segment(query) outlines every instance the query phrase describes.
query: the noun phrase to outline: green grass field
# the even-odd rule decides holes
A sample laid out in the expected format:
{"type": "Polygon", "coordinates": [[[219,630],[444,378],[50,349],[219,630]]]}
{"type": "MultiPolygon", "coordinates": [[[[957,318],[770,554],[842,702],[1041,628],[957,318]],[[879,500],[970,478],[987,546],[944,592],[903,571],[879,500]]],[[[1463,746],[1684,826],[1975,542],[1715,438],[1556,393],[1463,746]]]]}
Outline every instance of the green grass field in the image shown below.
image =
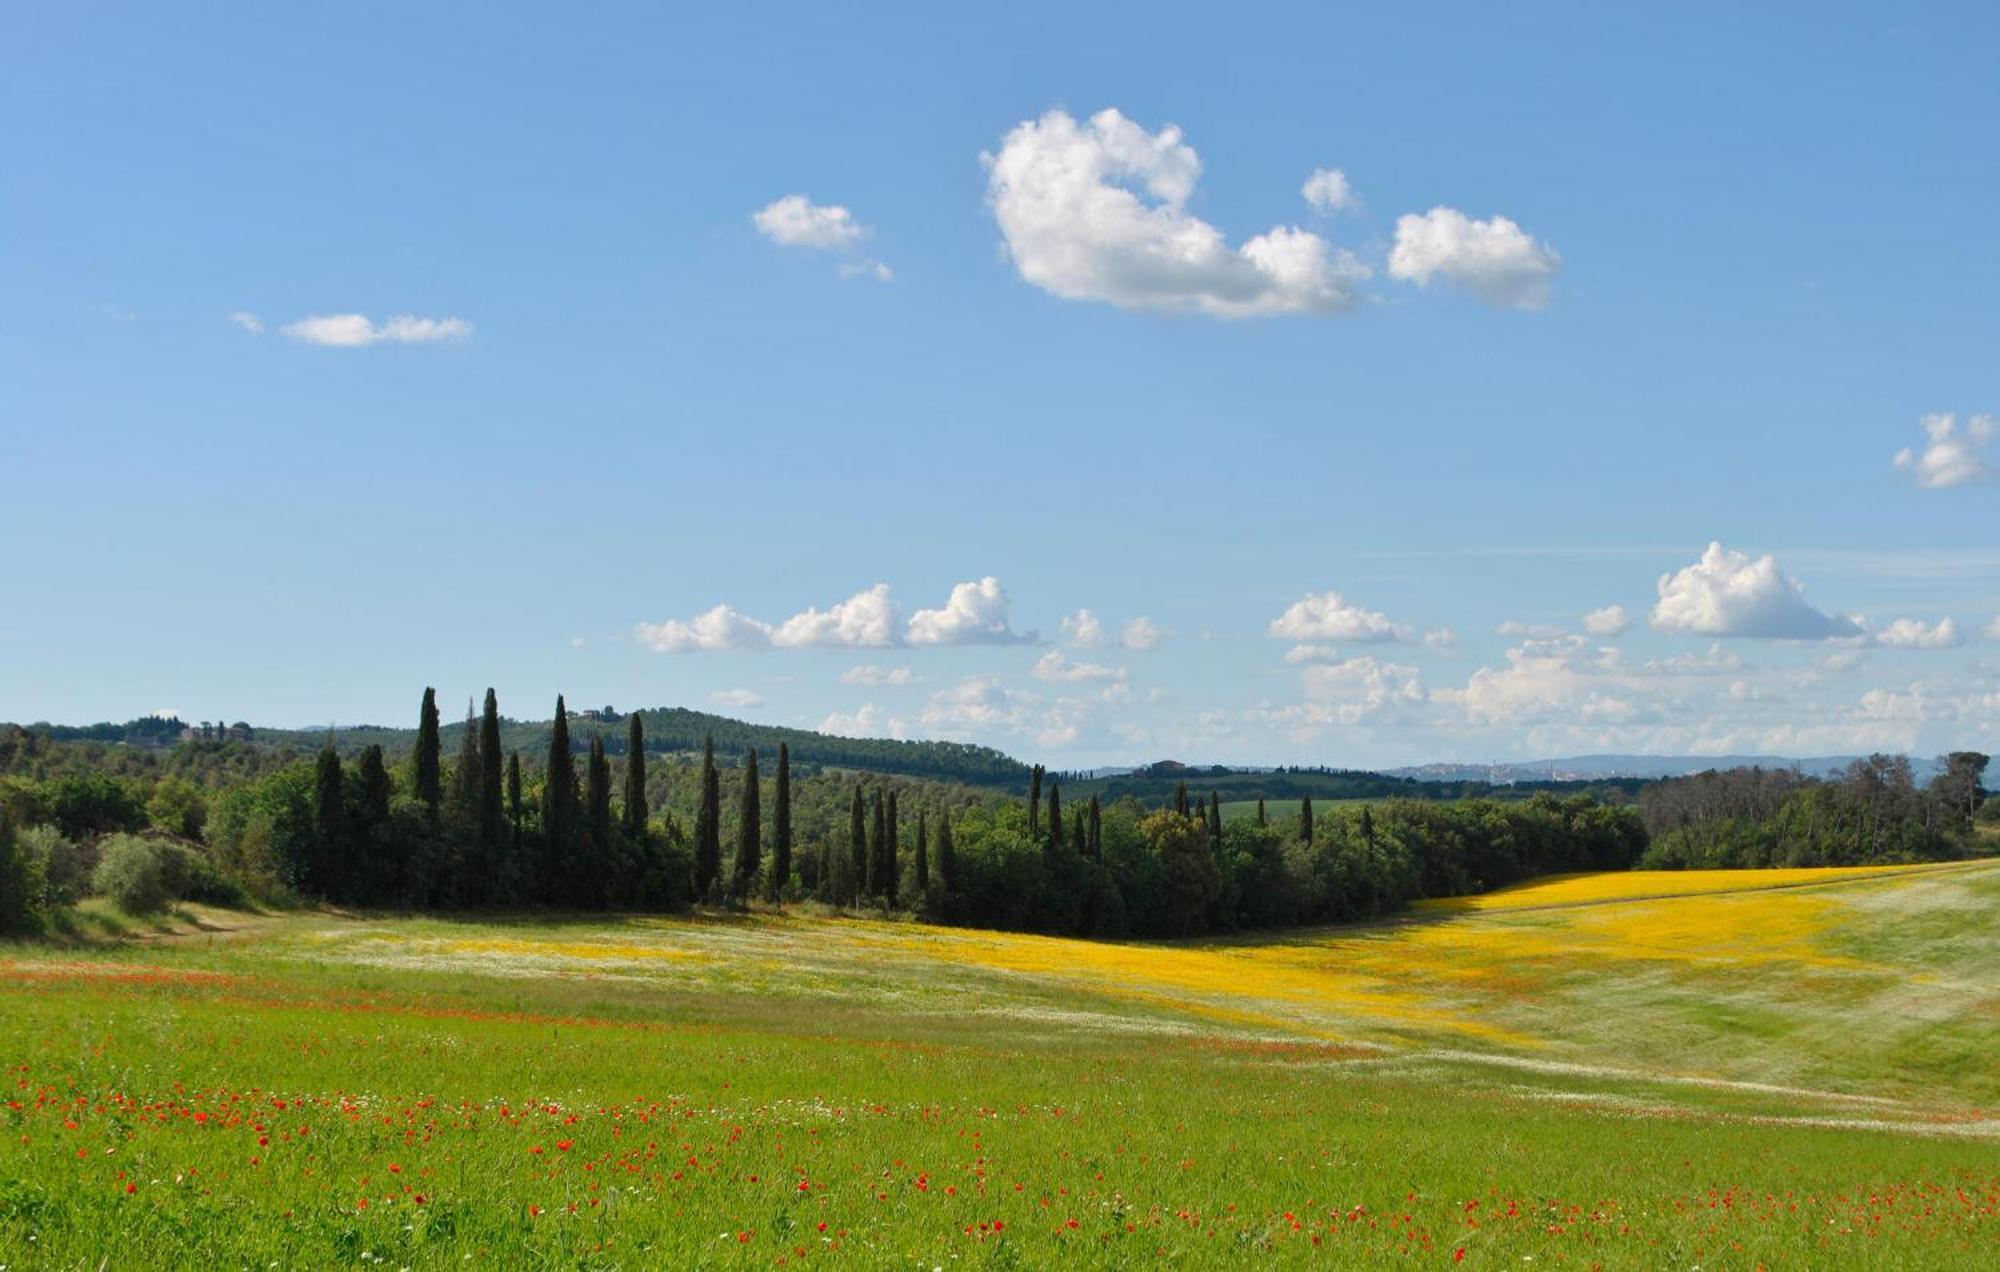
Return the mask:
{"type": "Polygon", "coordinates": [[[1377,926],[1192,943],[1115,945],[806,915],[500,923],[317,914],[256,916],[201,910],[112,946],[13,947],[0,954],[0,1056],[10,1089],[0,1116],[0,1263],[10,1268],[184,1266],[916,1267],[1259,1263],[1683,1268],[1991,1266],[2000,1231],[2000,862],[1888,871],[1586,877],[1515,889],[1377,926]]]}

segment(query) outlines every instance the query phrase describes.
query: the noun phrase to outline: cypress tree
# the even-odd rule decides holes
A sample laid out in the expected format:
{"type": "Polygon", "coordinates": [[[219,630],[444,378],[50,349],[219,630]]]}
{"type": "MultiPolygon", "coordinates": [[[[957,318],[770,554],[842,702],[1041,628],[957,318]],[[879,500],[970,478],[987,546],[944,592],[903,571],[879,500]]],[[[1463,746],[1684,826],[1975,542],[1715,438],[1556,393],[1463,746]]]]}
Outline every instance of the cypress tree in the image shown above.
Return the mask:
{"type": "MultiPolygon", "coordinates": [[[[479,778],[477,796],[478,817],[477,828],[486,867],[496,877],[505,854],[506,834],[503,799],[503,767],[496,693],[490,686],[486,692],[479,730],[479,778]]],[[[489,878],[487,892],[493,892],[493,880],[489,878]]]]}
{"type": "Polygon", "coordinates": [[[773,857],[767,894],[773,902],[781,899],[784,887],[789,883],[792,857],[791,790],[788,744],[780,743],[775,784],[775,799],[773,829],[773,857]]]}
{"type": "Polygon", "coordinates": [[[949,894],[956,877],[956,866],[955,853],[952,839],[950,815],[948,811],[941,814],[938,832],[938,872],[940,888],[949,894]]]}
{"type": "Polygon", "coordinates": [[[1028,828],[1031,839],[1040,837],[1040,817],[1041,789],[1043,774],[1043,766],[1037,764],[1030,770],[1030,784],[1028,808],[1028,828]]]}
{"type": "Polygon", "coordinates": [[[1361,814],[1361,832],[1364,843],[1371,854],[1375,847],[1375,831],[1370,806],[1364,803],[1361,814]]]}
{"type": "Polygon", "coordinates": [[[1048,803],[1049,833],[1045,852],[1052,856],[1062,850],[1064,831],[1061,806],[1059,784],[1052,784],[1049,792],[1048,803]]]}
{"type": "Polygon", "coordinates": [[[518,899],[520,880],[517,873],[526,866],[523,858],[524,842],[524,807],[519,751],[509,753],[506,777],[506,796],[511,830],[509,859],[510,867],[506,881],[509,893],[505,899],[511,901],[518,899]]]}
{"type": "Polygon", "coordinates": [[[452,793],[454,809],[462,832],[477,843],[480,768],[478,720],[472,699],[468,698],[459,754],[453,773],[452,793]]]}
{"type": "Polygon", "coordinates": [[[1220,811],[1219,794],[1212,790],[1208,809],[1208,830],[1212,847],[1219,851],[1222,840],[1222,819],[1220,811]]]}
{"type": "Polygon", "coordinates": [[[336,876],[342,874],[341,852],[344,838],[344,804],[342,767],[330,733],[318,756],[315,774],[315,850],[311,885],[333,900],[346,900],[346,890],[336,876]]]}
{"type": "Polygon", "coordinates": [[[647,771],[641,715],[635,711],[628,718],[628,736],[624,787],[623,828],[628,838],[637,843],[646,834],[649,817],[648,797],[646,789],[647,771]]]}
{"type": "Polygon", "coordinates": [[[738,820],[733,892],[735,896],[747,902],[761,861],[761,806],[760,781],[756,750],[750,749],[746,759],[738,820]]]}
{"type": "Polygon", "coordinates": [[[873,793],[870,806],[871,817],[870,844],[865,885],[866,894],[873,897],[884,895],[886,888],[885,872],[883,866],[885,860],[886,810],[882,790],[878,787],[873,793]]]}
{"type": "Polygon", "coordinates": [[[1089,805],[1088,855],[1093,859],[1101,859],[1101,808],[1098,796],[1093,793],[1089,805]]]}
{"type": "Polygon", "coordinates": [[[854,789],[850,809],[850,853],[855,887],[865,889],[868,870],[868,852],[866,836],[864,803],[861,787],[857,784],[854,789]]]}
{"type": "Polygon", "coordinates": [[[42,928],[41,873],[19,842],[12,820],[4,808],[0,808],[0,936],[31,935],[42,928]]]}
{"type": "Polygon", "coordinates": [[[899,888],[899,862],[900,840],[897,795],[893,788],[887,796],[887,828],[884,840],[884,859],[883,863],[884,889],[888,904],[892,909],[897,904],[899,888]]]}
{"type": "Polygon", "coordinates": [[[570,858],[576,842],[577,785],[571,757],[565,702],[559,694],[552,729],[543,799],[543,842],[537,894],[545,899],[553,897],[563,890],[564,872],[570,868],[570,858]]]}
{"type": "Polygon", "coordinates": [[[1176,784],[1173,800],[1174,811],[1180,816],[1185,817],[1189,815],[1189,808],[1188,793],[1185,781],[1181,781],[1176,784]]]}
{"type": "Polygon", "coordinates": [[[1077,808],[1073,814],[1070,843],[1078,853],[1088,855],[1088,833],[1085,809],[1077,808]]]}
{"type": "Polygon", "coordinates": [[[441,798],[441,771],[439,717],[434,688],[426,687],[422,699],[418,735],[413,755],[415,794],[426,806],[433,820],[437,817],[441,798]]]}
{"type": "Polygon", "coordinates": [[[705,899],[720,877],[719,775],[715,767],[713,737],[705,736],[701,775],[701,782],[695,834],[695,886],[698,899],[705,899]]]}
{"type": "Polygon", "coordinates": [[[1261,828],[1268,826],[1267,819],[1265,801],[1261,796],[1257,801],[1256,822],[1257,826],[1261,828]]]}
{"type": "Polygon", "coordinates": [[[1311,796],[1302,796],[1300,815],[1300,837],[1302,842],[1307,845],[1312,845],[1314,836],[1314,822],[1311,796]]]}
{"type": "Polygon", "coordinates": [[[600,905],[619,891],[614,878],[616,855],[614,851],[610,768],[601,736],[592,734],[586,768],[586,840],[588,851],[583,876],[576,881],[575,893],[587,904],[600,905]]]}
{"type": "Polygon", "coordinates": [[[915,883],[920,896],[928,894],[929,884],[928,851],[927,842],[927,812],[920,808],[917,826],[915,849],[915,883]]]}
{"type": "Polygon", "coordinates": [[[381,746],[372,744],[364,750],[358,766],[358,774],[361,814],[369,830],[383,825],[388,821],[391,797],[391,781],[385,765],[384,755],[381,746]]]}

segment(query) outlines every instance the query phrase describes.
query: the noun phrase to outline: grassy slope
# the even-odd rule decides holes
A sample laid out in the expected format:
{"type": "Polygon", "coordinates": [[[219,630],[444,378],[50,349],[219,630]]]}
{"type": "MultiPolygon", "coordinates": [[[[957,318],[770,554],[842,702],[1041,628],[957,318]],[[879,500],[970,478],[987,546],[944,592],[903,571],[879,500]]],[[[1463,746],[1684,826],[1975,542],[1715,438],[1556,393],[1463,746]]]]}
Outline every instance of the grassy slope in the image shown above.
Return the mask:
{"type": "Polygon", "coordinates": [[[802,918],[479,923],[379,918],[201,916],[240,933],[79,952],[15,951],[0,983],[0,1051],[21,1108],[0,1109],[0,1260],[16,1267],[223,1261],[316,1265],[384,1258],[401,1267],[535,1259],[567,1265],[1042,1264],[1059,1257],[1108,1264],[1262,1255],[1304,1261],[1506,1264],[1975,1266],[2000,1229],[2000,1065],[2000,863],[1796,878],[1600,875],[1508,891],[1494,907],[1372,927],[1176,945],[1107,945],[886,923],[802,918]],[[1734,889],[1658,899],[1675,884],[1734,889]]]}

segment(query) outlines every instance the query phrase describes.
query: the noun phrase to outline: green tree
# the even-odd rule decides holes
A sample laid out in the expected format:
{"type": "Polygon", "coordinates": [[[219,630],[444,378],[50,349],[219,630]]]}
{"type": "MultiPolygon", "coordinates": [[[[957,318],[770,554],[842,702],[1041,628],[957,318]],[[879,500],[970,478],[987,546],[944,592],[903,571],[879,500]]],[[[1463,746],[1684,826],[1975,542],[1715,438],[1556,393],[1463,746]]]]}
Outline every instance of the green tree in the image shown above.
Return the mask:
{"type": "Polygon", "coordinates": [[[1031,839],[1040,837],[1040,829],[1041,789],[1044,772],[1043,766],[1037,764],[1031,768],[1028,807],[1028,832],[1031,839]]]}
{"type": "Polygon", "coordinates": [[[1088,836],[1087,855],[1094,860],[1102,860],[1102,817],[1099,797],[1093,793],[1089,804],[1088,817],[1088,836]]]}
{"type": "Polygon", "coordinates": [[[793,843],[790,764],[788,744],[780,742],[775,787],[773,830],[773,858],[767,892],[772,901],[780,900],[791,875],[793,843]]]}
{"type": "Polygon", "coordinates": [[[1257,800],[1256,825],[1261,828],[1266,827],[1268,823],[1267,820],[1265,800],[1261,797],[1257,800]]]}
{"type": "Polygon", "coordinates": [[[426,806],[433,820],[437,816],[441,800],[440,720],[434,688],[427,687],[423,694],[417,738],[413,753],[414,793],[426,806]]]}
{"type": "Polygon", "coordinates": [[[1059,856],[1064,846],[1064,831],[1059,784],[1052,784],[1048,795],[1048,835],[1045,847],[1045,854],[1052,860],[1059,856]]]}
{"type": "Polygon", "coordinates": [[[1222,881],[1214,854],[1209,849],[1207,828],[1200,821],[1172,810],[1151,814],[1139,825],[1142,838],[1158,860],[1164,890],[1162,918],[1169,934],[1184,936],[1196,934],[1206,929],[1209,913],[1222,895],[1222,881]]]}
{"type": "Polygon", "coordinates": [[[864,887],[867,896],[872,898],[884,896],[887,890],[885,865],[889,858],[886,843],[886,809],[882,791],[878,786],[872,794],[870,807],[871,819],[869,849],[864,887]]]}
{"type": "Polygon", "coordinates": [[[711,735],[704,742],[695,833],[694,883],[697,900],[706,900],[719,880],[721,870],[720,845],[719,775],[715,765],[713,739],[711,735]]]}
{"type": "Polygon", "coordinates": [[[1302,843],[1310,846],[1314,841],[1314,820],[1311,796],[1302,796],[1299,818],[1299,836],[1302,843]]]}
{"type": "Polygon", "coordinates": [[[506,795],[510,833],[509,869],[502,875],[508,894],[502,899],[511,903],[519,900],[523,881],[521,875],[526,866],[525,853],[525,813],[519,751],[509,751],[506,776],[506,795]]]}
{"type": "Polygon", "coordinates": [[[201,837],[207,814],[206,798],[201,788],[191,781],[170,773],[155,784],[145,806],[147,818],[156,827],[180,838],[197,839],[201,837]]]}
{"type": "Polygon", "coordinates": [[[501,864],[507,855],[507,827],[503,804],[504,782],[500,723],[495,690],[489,687],[486,691],[479,727],[478,744],[477,828],[483,867],[490,875],[483,892],[489,899],[496,893],[501,864]]]}
{"type": "Polygon", "coordinates": [[[546,898],[565,895],[565,872],[570,869],[577,839],[577,779],[571,756],[565,700],[559,695],[551,734],[543,793],[543,840],[537,894],[546,898]]]}
{"type": "Polygon", "coordinates": [[[634,711],[629,715],[623,810],[623,829],[628,838],[636,842],[646,836],[650,810],[646,787],[647,769],[641,713],[634,711]]]}
{"type": "Polygon", "coordinates": [[[854,887],[866,892],[869,857],[866,830],[864,801],[861,787],[857,784],[853,790],[850,811],[850,855],[854,887]]]}
{"type": "Polygon", "coordinates": [[[886,833],[884,839],[884,856],[882,866],[884,893],[889,907],[894,908],[898,901],[900,868],[899,864],[900,842],[897,795],[892,787],[887,796],[886,807],[886,833]]]}
{"type": "Polygon", "coordinates": [[[738,816],[733,892],[737,898],[748,901],[761,862],[761,846],[762,842],[760,782],[756,750],[747,752],[738,816]]]}
{"type": "Polygon", "coordinates": [[[308,885],[333,900],[347,900],[342,859],[346,845],[344,814],[343,768],[330,735],[319,753],[315,769],[314,840],[308,885]]]}
{"type": "Polygon", "coordinates": [[[23,848],[10,817],[0,811],[0,935],[9,936],[33,935],[41,930],[43,919],[40,899],[43,889],[36,863],[23,848]]]}
{"type": "Polygon", "coordinates": [[[941,813],[938,829],[937,847],[938,865],[938,880],[940,888],[948,894],[953,889],[957,876],[957,865],[953,840],[951,819],[948,811],[941,813]]]}
{"type": "Polygon", "coordinates": [[[920,808],[916,832],[914,868],[916,885],[920,899],[928,893],[930,882],[928,859],[927,830],[927,817],[926,810],[920,808]]]}
{"type": "Polygon", "coordinates": [[[585,831],[586,859],[575,888],[577,899],[586,905],[601,906],[621,891],[611,805],[611,783],[610,768],[601,735],[592,734],[586,765],[585,831]]]}

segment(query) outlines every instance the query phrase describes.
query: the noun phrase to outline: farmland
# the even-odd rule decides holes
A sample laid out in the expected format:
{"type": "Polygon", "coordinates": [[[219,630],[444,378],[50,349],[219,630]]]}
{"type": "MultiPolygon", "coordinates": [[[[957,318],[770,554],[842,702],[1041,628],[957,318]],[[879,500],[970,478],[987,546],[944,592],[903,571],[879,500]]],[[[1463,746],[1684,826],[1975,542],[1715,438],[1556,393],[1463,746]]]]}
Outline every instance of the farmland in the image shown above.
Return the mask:
{"type": "Polygon", "coordinates": [[[1401,1261],[1417,1266],[1978,1266],[2000,1236],[2000,862],[1913,867],[1570,876],[1423,907],[1393,923],[1175,943],[1093,942],[801,913],[493,922],[322,912],[263,915],[189,907],[162,933],[110,946],[13,946],[0,993],[8,1092],[0,1117],[0,1261],[16,1268],[189,1263],[224,1265],[896,1266],[1401,1261]]]}

